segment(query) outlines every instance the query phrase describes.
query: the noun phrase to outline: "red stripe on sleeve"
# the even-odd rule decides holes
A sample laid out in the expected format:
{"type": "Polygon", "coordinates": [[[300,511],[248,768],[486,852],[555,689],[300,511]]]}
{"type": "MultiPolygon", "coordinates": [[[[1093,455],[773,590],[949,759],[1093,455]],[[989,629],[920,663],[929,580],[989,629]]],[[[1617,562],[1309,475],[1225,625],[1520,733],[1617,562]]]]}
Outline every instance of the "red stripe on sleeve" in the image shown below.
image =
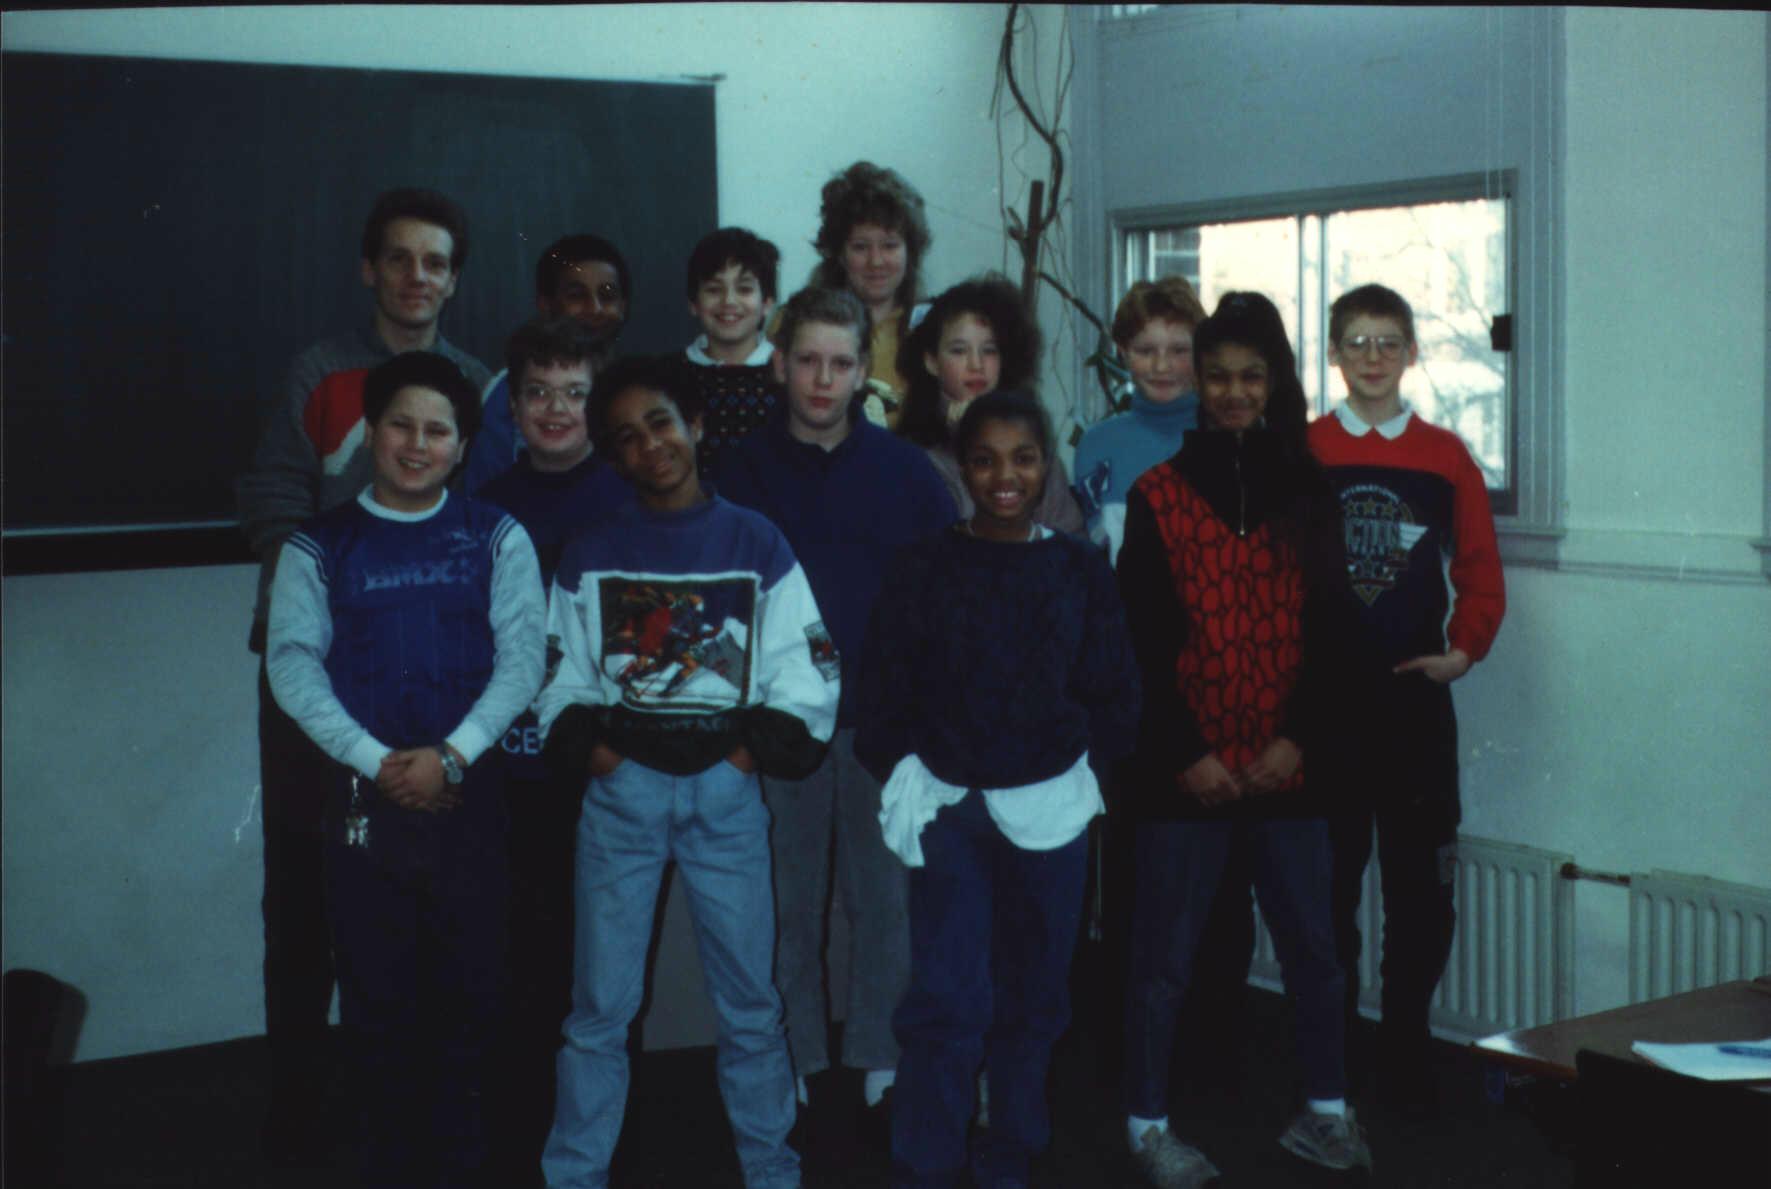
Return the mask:
{"type": "Polygon", "coordinates": [[[353,369],[329,374],[316,387],[307,401],[303,415],[305,431],[322,459],[330,457],[337,451],[363,416],[363,383],[368,369],[353,369]]]}

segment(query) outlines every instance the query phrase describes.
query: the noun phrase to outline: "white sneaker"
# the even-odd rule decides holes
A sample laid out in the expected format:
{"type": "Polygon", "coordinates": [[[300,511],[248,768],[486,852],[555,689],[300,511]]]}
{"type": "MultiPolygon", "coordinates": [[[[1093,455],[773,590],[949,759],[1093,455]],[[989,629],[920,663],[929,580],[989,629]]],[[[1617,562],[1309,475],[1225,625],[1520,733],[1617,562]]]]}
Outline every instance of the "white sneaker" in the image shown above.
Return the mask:
{"type": "Polygon", "coordinates": [[[1182,1142],[1169,1131],[1152,1125],[1142,1135],[1133,1154],[1136,1162],[1146,1178],[1157,1189],[1198,1189],[1219,1175],[1218,1169],[1197,1149],[1182,1142]]]}
{"type": "Polygon", "coordinates": [[[1330,1169],[1345,1170],[1357,1167],[1372,1168],[1372,1157],[1363,1131],[1349,1107],[1344,1117],[1317,1113],[1307,1109],[1295,1119],[1278,1141],[1283,1148],[1304,1160],[1330,1169]]]}

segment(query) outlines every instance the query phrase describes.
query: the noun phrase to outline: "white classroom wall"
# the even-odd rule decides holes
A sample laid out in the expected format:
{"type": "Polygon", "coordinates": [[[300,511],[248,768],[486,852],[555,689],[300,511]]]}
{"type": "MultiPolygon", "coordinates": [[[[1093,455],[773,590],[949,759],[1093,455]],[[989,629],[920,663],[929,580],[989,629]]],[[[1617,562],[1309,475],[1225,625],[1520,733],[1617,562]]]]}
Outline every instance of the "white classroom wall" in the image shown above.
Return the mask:
{"type": "MultiPolygon", "coordinates": [[[[77,986],[91,1001],[76,1056],[95,1059],[262,1032],[254,658],[245,649],[255,575],[248,566],[146,572],[14,577],[4,579],[4,968],[36,967],[77,986]]],[[[5,13],[2,31],[7,50],[647,81],[722,74],[715,101],[721,222],[748,226],[782,247],[782,293],[798,288],[811,270],[821,184],[858,158],[899,167],[925,195],[934,242],[923,273],[928,292],[1004,262],[991,94],[1004,5],[773,5],[693,4],[515,8],[467,7],[221,8],[5,13]]],[[[676,896],[645,1038],[651,1046],[710,1042],[714,1031],[676,896]]],[[[1061,10],[1036,13],[1045,56],[1055,49],[1061,10]]]]}
{"type": "MultiPolygon", "coordinates": [[[[1765,536],[1767,411],[1767,18],[1762,14],[1573,8],[1566,12],[1565,292],[1565,459],[1563,572],[1519,569],[1509,574],[1511,609],[1493,654],[1460,691],[1468,832],[1569,851],[1584,867],[1627,872],[1660,868],[1771,888],[1771,595],[1753,542],[1765,536]]],[[[1576,1010],[1593,1011],[1626,1001],[1627,893],[1586,882],[1577,886],[1576,1010]]]]}
{"type": "MultiPolygon", "coordinates": [[[[1563,569],[1511,569],[1509,616],[1492,656],[1458,687],[1468,832],[1566,850],[1588,867],[1625,871],[1661,867],[1771,887],[1771,594],[1750,541],[1764,535],[1766,412],[1766,18],[1761,15],[1573,9],[1565,14],[1562,289],[1563,569]]],[[[92,1001],[79,1056],[91,1059],[259,1032],[253,661],[244,650],[252,572],[223,568],[4,579],[4,966],[34,965],[80,986],[92,1001]]],[[[936,241],[926,281],[932,290],[1002,259],[994,134],[987,113],[1002,6],[697,6],[560,9],[217,9],[5,14],[7,49],[638,79],[723,72],[716,103],[722,221],[749,225],[782,245],[784,288],[809,271],[819,183],[858,156],[902,166],[929,200],[936,241]]],[[[1577,1008],[1588,1011],[1623,1001],[1627,915],[1620,890],[1579,884],[1577,1008]]],[[[1125,81],[1165,99],[1194,63],[1267,60],[1253,46],[1171,57],[1161,77],[1125,81]]],[[[692,987],[648,1043],[706,1038],[692,987]]],[[[1380,127],[1385,108],[1363,101],[1339,109],[1348,127],[1380,127]]],[[[1161,145],[1156,126],[1102,131],[1161,145]]],[[[1237,105],[1212,112],[1233,143],[1237,105]]],[[[1056,13],[1039,13],[1047,53],[1055,43],[1056,13]]],[[[1104,226],[1071,227],[1072,237],[1105,240],[1104,226]]],[[[1365,54],[1379,73],[1394,45],[1365,54]]],[[[692,957],[667,968],[692,980],[692,957]]]]}

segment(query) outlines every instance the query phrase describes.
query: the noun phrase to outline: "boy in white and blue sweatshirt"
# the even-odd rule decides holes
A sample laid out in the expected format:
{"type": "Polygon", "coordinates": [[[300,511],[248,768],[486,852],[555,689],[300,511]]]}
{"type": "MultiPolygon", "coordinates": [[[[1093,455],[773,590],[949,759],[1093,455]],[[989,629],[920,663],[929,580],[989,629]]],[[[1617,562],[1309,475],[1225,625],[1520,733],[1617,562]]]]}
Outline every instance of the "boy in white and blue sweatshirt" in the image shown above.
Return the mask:
{"type": "Polygon", "coordinates": [[[834,727],[841,667],[803,571],[775,525],[706,491],[698,476],[699,409],[676,361],[637,357],[618,362],[598,378],[590,403],[591,426],[601,452],[634,487],[636,500],[568,546],[556,573],[548,617],[550,676],[537,702],[547,760],[564,776],[588,782],[579,826],[573,1008],[559,1062],[558,1106],[542,1163],[549,1186],[603,1189],[621,1127],[628,1083],[627,1034],[642,997],[648,943],[664,866],[674,860],[689,894],[711,999],[720,1013],[717,1070],[747,1189],[785,1189],[799,1184],[798,1157],[785,1143],[794,1119],[794,1085],[772,971],[775,936],[768,830],[757,774],[801,778],[820,764],[834,727]]]}

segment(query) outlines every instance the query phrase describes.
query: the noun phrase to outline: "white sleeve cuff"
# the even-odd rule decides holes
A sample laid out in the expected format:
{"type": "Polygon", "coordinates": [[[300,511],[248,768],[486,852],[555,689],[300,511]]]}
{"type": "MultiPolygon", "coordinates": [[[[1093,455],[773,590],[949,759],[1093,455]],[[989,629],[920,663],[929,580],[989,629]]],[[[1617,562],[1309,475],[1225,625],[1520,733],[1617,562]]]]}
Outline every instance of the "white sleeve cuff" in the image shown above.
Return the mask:
{"type": "Polygon", "coordinates": [[[388,755],[392,754],[392,749],[383,744],[368,733],[364,733],[363,737],[349,748],[347,760],[348,765],[372,780],[378,775],[381,763],[388,755]]]}
{"type": "Polygon", "coordinates": [[[460,753],[466,765],[471,765],[490,747],[492,740],[483,728],[470,720],[463,722],[456,730],[446,737],[446,742],[460,753]]]}

